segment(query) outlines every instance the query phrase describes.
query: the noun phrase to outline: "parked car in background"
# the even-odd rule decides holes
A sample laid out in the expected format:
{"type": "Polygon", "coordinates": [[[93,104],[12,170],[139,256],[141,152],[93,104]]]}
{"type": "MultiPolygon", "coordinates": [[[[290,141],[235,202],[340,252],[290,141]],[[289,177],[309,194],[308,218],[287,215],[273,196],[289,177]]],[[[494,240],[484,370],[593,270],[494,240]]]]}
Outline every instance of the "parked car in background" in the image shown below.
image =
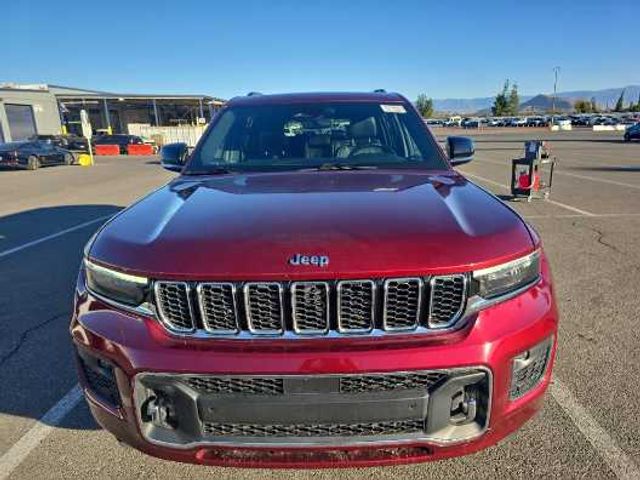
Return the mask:
{"type": "Polygon", "coordinates": [[[141,137],[133,135],[121,134],[115,134],[113,135],[103,135],[98,137],[93,141],[94,145],[118,145],[120,148],[120,154],[126,154],[128,145],[140,145],[145,143],[141,137]]]}
{"type": "Polygon", "coordinates": [[[624,134],[624,140],[628,142],[628,141],[635,140],[640,140],[640,122],[639,122],[627,128],[624,134]]]}
{"type": "Polygon", "coordinates": [[[480,127],[482,122],[479,118],[465,118],[461,123],[461,127],[467,129],[475,128],[479,128],[480,127]]]}
{"type": "Polygon", "coordinates": [[[67,150],[54,145],[52,142],[43,140],[26,140],[28,141],[12,142],[0,144],[0,167],[27,168],[25,169],[34,170],[42,166],[57,165],[70,165],[74,163],[74,157],[72,153],[67,150]]]}
{"type": "Polygon", "coordinates": [[[545,121],[543,117],[537,116],[531,116],[533,117],[528,117],[526,120],[526,126],[531,127],[538,127],[545,126],[545,121]]]}

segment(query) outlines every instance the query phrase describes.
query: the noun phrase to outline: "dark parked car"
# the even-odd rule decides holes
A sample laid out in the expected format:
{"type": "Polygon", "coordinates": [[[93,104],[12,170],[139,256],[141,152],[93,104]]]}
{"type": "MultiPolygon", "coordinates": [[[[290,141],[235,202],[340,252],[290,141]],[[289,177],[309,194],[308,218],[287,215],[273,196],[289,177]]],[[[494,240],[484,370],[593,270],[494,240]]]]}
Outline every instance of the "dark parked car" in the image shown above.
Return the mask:
{"type": "Polygon", "coordinates": [[[41,141],[52,144],[57,147],[67,150],[88,151],[88,140],[83,137],[71,134],[69,135],[37,135],[29,139],[32,141],[41,141]]]}
{"type": "Polygon", "coordinates": [[[145,142],[139,137],[134,135],[120,134],[115,134],[113,135],[103,135],[99,137],[94,140],[94,145],[119,145],[120,149],[120,154],[127,154],[127,146],[132,144],[139,145],[145,142]]]}
{"type": "Polygon", "coordinates": [[[627,128],[624,134],[624,140],[627,141],[636,140],[640,140],[640,122],[639,122],[627,128]]]}
{"type": "Polygon", "coordinates": [[[35,140],[15,142],[0,144],[0,166],[4,166],[20,168],[26,168],[30,170],[35,170],[41,166],[58,165],[71,165],[74,161],[74,157],[72,153],[65,149],[55,146],[51,141],[35,140]]]}

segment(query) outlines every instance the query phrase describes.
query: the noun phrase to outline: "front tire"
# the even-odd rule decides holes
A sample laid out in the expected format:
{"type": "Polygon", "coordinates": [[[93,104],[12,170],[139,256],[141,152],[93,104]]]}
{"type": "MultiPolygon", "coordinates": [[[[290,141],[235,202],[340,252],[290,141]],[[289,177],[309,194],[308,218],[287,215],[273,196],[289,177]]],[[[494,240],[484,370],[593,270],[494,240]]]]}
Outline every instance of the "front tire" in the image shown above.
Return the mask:
{"type": "Polygon", "coordinates": [[[30,170],[34,170],[38,169],[41,165],[40,164],[40,160],[35,156],[29,156],[27,162],[27,169],[30,170]]]}
{"type": "Polygon", "coordinates": [[[64,164],[68,166],[72,165],[75,163],[75,159],[73,154],[71,153],[66,153],[64,157],[64,164]]]}

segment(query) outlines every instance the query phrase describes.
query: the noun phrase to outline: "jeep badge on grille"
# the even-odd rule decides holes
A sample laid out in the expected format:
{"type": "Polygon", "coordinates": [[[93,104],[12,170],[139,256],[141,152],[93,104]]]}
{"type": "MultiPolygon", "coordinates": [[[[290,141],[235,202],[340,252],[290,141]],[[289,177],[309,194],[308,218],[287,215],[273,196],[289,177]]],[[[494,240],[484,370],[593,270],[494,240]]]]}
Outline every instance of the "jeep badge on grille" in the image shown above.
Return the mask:
{"type": "Polygon", "coordinates": [[[329,257],[322,255],[312,255],[294,254],[289,260],[289,264],[296,266],[304,265],[305,266],[312,266],[327,267],[329,264],[329,257]]]}

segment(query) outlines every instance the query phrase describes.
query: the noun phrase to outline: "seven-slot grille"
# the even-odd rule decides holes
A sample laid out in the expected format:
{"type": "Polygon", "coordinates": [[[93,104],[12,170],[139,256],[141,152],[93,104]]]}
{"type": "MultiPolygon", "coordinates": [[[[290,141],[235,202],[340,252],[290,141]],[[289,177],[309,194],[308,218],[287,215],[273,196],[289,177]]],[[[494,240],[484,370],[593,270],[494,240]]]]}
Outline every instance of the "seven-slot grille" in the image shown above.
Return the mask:
{"type": "Polygon", "coordinates": [[[198,283],[155,281],[155,296],[158,313],[163,324],[169,329],[178,333],[193,333],[198,331],[204,334],[233,336],[239,333],[274,336],[283,334],[323,336],[333,331],[339,334],[366,334],[374,330],[392,332],[423,331],[451,326],[461,315],[465,307],[467,282],[464,274],[424,278],[417,277],[388,279],[376,281],[367,279],[332,282],[322,281],[296,282],[198,283]]]}

